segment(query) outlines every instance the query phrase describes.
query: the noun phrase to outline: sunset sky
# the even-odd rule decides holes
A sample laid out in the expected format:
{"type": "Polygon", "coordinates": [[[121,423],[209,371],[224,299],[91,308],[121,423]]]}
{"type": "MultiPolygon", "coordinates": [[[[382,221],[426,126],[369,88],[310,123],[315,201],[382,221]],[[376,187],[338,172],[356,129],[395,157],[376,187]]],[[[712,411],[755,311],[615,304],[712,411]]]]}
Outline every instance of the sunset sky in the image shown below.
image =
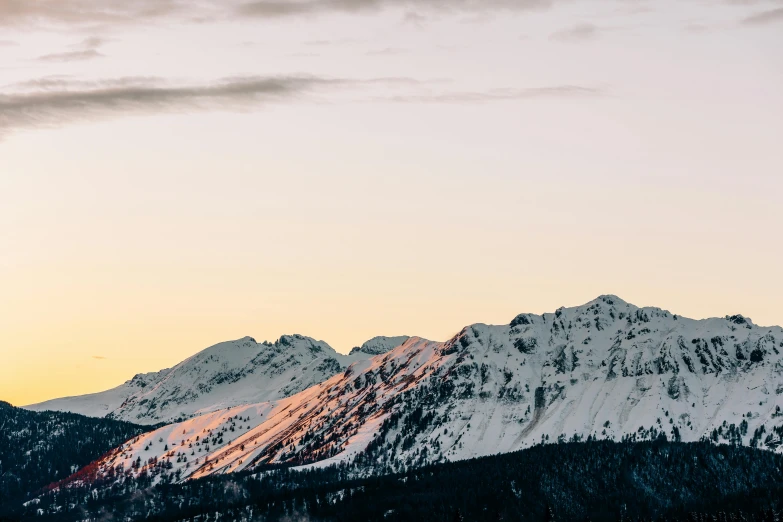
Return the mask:
{"type": "Polygon", "coordinates": [[[199,0],[0,0],[0,399],[18,405],[108,389],[139,373],[168,367],[214,343],[249,335],[260,341],[295,332],[324,340],[343,353],[374,335],[417,335],[442,341],[470,322],[506,323],[519,312],[548,312],[611,292],[637,305],[655,305],[692,318],[742,313],[761,325],[783,324],[783,211],[783,2],[779,0],[419,0],[199,0]]]}

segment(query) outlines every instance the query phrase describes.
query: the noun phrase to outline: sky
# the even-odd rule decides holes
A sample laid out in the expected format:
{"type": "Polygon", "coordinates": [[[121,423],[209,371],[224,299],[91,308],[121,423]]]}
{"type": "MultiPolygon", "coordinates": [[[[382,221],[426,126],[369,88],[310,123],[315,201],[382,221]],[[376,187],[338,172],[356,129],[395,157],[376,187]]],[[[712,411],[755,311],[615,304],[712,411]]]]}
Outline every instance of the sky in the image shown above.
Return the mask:
{"type": "Polygon", "coordinates": [[[653,305],[693,318],[742,313],[762,325],[783,324],[783,292],[780,200],[783,188],[783,0],[199,0],[0,0],[0,399],[19,405],[109,389],[139,373],[166,368],[217,342],[250,335],[260,341],[295,332],[322,339],[342,353],[376,335],[415,335],[443,341],[471,323],[506,324],[519,312],[549,312],[611,293],[640,306],[653,305]]]}

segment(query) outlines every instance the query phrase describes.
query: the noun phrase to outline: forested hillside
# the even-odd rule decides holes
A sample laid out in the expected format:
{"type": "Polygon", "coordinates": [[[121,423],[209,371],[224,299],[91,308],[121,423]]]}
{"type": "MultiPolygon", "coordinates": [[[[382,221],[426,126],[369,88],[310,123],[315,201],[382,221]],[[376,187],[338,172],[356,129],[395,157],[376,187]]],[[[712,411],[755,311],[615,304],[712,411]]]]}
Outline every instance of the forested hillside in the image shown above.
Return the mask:
{"type": "Polygon", "coordinates": [[[351,522],[356,521],[475,521],[479,522],[565,520],[697,520],[714,514],[722,521],[729,511],[736,518],[775,520],[772,511],[781,508],[783,456],[751,448],[703,443],[673,443],[662,441],[635,443],[593,442],[544,445],[514,453],[426,467],[400,474],[351,480],[353,470],[345,466],[305,472],[277,469],[254,475],[239,473],[153,487],[143,480],[129,479],[121,487],[103,488],[99,486],[74,488],[46,497],[26,512],[31,518],[38,509],[51,512],[62,509],[49,520],[82,520],[88,517],[127,517],[131,519],[186,520],[214,520],[217,516],[231,520],[351,522]]]}
{"type": "Polygon", "coordinates": [[[153,428],[113,420],[92,418],[74,414],[57,412],[31,412],[0,401],[0,514],[26,499],[27,494],[51,483],[65,478],[119,444],[130,438],[153,428]]]}

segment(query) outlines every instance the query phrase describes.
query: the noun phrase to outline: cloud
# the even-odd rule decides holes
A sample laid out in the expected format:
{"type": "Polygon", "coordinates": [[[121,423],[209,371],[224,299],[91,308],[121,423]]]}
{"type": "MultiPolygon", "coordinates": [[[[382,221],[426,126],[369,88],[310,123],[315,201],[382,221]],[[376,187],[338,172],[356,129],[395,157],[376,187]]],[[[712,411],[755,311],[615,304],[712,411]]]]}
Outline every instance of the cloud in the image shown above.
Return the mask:
{"type": "Polygon", "coordinates": [[[75,50],[64,52],[47,54],[37,58],[38,61],[51,62],[60,62],[83,61],[104,57],[104,55],[97,50],[107,42],[105,39],[93,36],[85,39],[79,43],[70,47],[75,50]]]}
{"type": "Polygon", "coordinates": [[[374,12],[389,8],[415,8],[419,10],[484,13],[497,10],[514,11],[547,8],[556,0],[402,0],[250,0],[238,6],[237,10],[241,15],[269,18],[305,14],[313,14],[327,12],[342,12],[351,13],[374,12]]]}
{"type": "Polygon", "coordinates": [[[9,47],[18,46],[18,43],[14,41],[8,40],[0,40],[0,47],[9,47]]]}
{"type": "Polygon", "coordinates": [[[330,40],[326,39],[316,40],[312,40],[305,42],[305,45],[310,46],[321,46],[344,45],[348,45],[362,42],[361,40],[350,38],[342,38],[340,39],[336,39],[330,40]]]}
{"type": "Polygon", "coordinates": [[[102,360],[106,360],[107,358],[107,357],[95,355],[91,356],[93,359],[102,360]]]}
{"type": "Polygon", "coordinates": [[[689,33],[696,34],[704,33],[709,31],[710,27],[704,24],[698,23],[690,23],[692,24],[687,24],[684,28],[685,31],[689,33]]]}
{"type": "Polygon", "coordinates": [[[783,7],[760,12],[745,18],[741,21],[741,24],[747,26],[759,26],[783,22],[783,7]]]}
{"type": "Polygon", "coordinates": [[[600,31],[598,27],[589,23],[583,23],[556,32],[551,35],[550,39],[554,40],[567,42],[584,41],[594,39],[600,31]]]}
{"type": "MultiPolygon", "coordinates": [[[[23,128],[56,127],[75,122],[101,120],[129,115],[228,110],[253,110],[268,102],[292,101],[314,93],[334,92],[339,88],[341,93],[352,90],[381,91],[373,100],[406,103],[475,103],[508,100],[519,100],[552,97],[594,97],[606,94],[602,89],[572,85],[566,85],[532,88],[508,88],[483,91],[458,91],[422,92],[423,88],[448,85],[450,80],[422,81],[404,77],[354,79],[302,76],[245,77],[229,78],[205,84],[172,85],[159,78],[140,77],[111,79],[99,81],[82,81],[60,76],[46,77],[8,86],[13,92],[0,95],[0,137],[23,128]]],[[[362,100],[357,97],[349,97],[342,100],[362,100]]]]}
{"type": "Polygon", "coordinates": [[[57,24],[77,26],[126,22],[139,22],[153,19],[179,12],[185,12],[185,2],[181,0],[135,0],[131,2],[124,0],[0,0],[0,25],[36,25],[57,24]]]}
{"type": "Polygon", "coordinates": [[[413,11],[407,11],[403,17],[403,23],[411,25],[417,28],[423,28],[425,24],[428,20],[428,17],[424,16],[417,12],[413,11]]]}
{"type": "Polygon", "coordinates": [[[61,62],[84,61],[104,57],[103,54],[94,49],[88,49],[86,50],[74,51],[59,53],[54,53],[41,56],[37,58],[38,61],[49,62],[61,62]]]}
{"type": "Polygon", "coordinates": [[[80,47],[84,49],[96,49],[101,47],[111,40],[105,38],[96,36],[92,36],[86,38],[79,44],[75,47],[80,47]]]}
{"type": "Polygon", "coordinates": [[[16,85],[17,92],[10,94],[0,94],[0,135],[21,127],[58,126],[74,121],[97,119],[128,114],[202,110],[237,109],[264,102],[294,97],[318,87],[349,83],[345,80],[300,76],[283,77],[257,77],[231,78],[204,85],[170,85],[158,78],[124,78],[94,82],[74,81],[65,78],[51,77],[16,85]]]}
{"type": "Polygon", "coordinates": [[[406,49],[398,48],[387,47],[382,49],[372,50],[366,52],[366,55],[371,56],[388,56],[404,54],[408,52],[406,49]]]}
{"type": "Polygon", "coordinates": [[[404,22],[420,26],[434,13],[465,13],[479,16],[501,11],[505,12],[547,9],[566,0],[202,0],[196,2],[186,0],[0,0],[0,26],[31,26],[46,27],[55,26],[108,28],[119,24],[146,24],[159,20],[175,18],[196,23],[214,20],[224,20],[240,18],[273,18],[331,13],[368,13],[391,9],[404,10],[404,22]]]}
{"type": "Polygon", "coordinates": [[[397,95],[385,98],[389,101],[411,103],[469,103],[552,98],[597,97],[607,95],[604,89],[571,85],[554,86],[533,88],[510,88],[494,89],[487,91],[474,91],[448,92],[432,94],[397,95]]]}

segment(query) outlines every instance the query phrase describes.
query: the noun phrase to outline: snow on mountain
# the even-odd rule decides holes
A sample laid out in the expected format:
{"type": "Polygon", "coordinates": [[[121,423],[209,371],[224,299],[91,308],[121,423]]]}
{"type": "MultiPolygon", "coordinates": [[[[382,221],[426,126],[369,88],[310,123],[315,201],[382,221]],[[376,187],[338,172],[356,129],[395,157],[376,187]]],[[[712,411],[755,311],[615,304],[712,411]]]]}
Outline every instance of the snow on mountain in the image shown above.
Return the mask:
{"type": "Polygon", "coordinates": [[[35,404],[22,407],[32,411],[56,411],[69,412],[94,417],[104,417],[109,416],[135,395],[142,394],[149,383],[161,381],[171,369],[165,369],[160,371],[136,375],[130,380],[119,386],[112,389],[96,393],[55,399],[35,404]]]}
{"type": "Polygon", "coordinates": [[[542,315],[522,314],[505,326],[472,325],[445,343],[413,338],[389,352],[352,364],[347,370],[288,398],[212,412],[132,439],[78,478],[122,472],[152,474],[155,480],[177,480],[254,468],[262,464],[282,462],[318,466],[347,460],[377,471],[513,451],[539,443],[592,438],[643,440],[665,436],[672,440],[694,441],[707,437],[715,442],[745,444],[776,451],[783,451],[783,328],[761,327],[738,315],[702,320],[687,319],[657,308],[639,308],[612,296],[603,296],[585,305],[542,315]]]}
{"type": "Polygon", "coordinates": [[[357,360],[367,358],[366,356],[373,356],[386,353],[392,349],[405,343],[409,338],[409,336],[397,336],[393,337],[377,336],[365,342],[359,347],[355,347],[350,351],[349,356],[354,356],[357,360]]]}
{"type": "Polygon", "coordinates": [[[108,417],[143,424],[151,424],[181,420],[212,411],[238,405],[274,400],[289,396],[323,381],[346,368],[350,364],[392,348],[397,338],[375,338],[347,355],[340,354],[324,342],[299,335],[287,335],[272,343],[267,342],[257,343],[252,337],[217,344],[198,353],[171,368],[154,373],[142,374],[111,390],[84,396],[61,398],[25,407],[34,411],[52,410],[72,412],[95,417],[108,417]]]}

